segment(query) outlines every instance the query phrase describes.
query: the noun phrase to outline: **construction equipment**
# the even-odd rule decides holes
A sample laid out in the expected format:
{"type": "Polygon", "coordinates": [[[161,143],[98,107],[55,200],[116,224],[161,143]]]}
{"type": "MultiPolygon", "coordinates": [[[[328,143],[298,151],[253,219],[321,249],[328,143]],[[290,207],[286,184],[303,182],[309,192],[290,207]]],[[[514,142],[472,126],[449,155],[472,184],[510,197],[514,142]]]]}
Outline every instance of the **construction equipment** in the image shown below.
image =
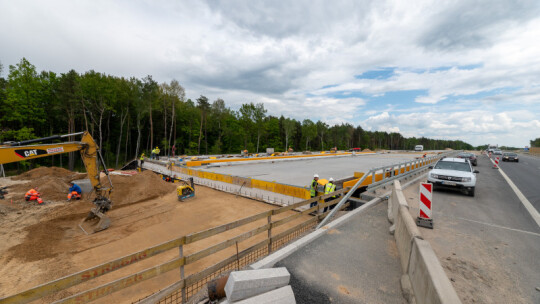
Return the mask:
{"type": "Polygon", "coordinates": [[[0,199],[4,199],[4,195],[8,194],[8,191],[6,190],[7,186],[3,187],[0,187],[0,199]]]}
{"type": "Polygon", "coordinates": [[[183,201],[187,199],[192,198],[195,196],[195,191],[193,178],[189,178],[189,182],[185,180],[179,180],[179,184],[180,182],[182,184],[177,187],[177,193],[178,199],[179,201],[183,201]]]}
{"type": "Polygon", "coordinates": [[[0,147],[0,164],[4,164],[72,152],[79,151],[95,193],[95,197],[93,201],[95,207],[91,209],[86,218],[82,220],[79,226],[86,234],[94,233],[106,229],[110,226],[110,219],[104,214],[112,208],[112,203],[109,199],[113,187],[109,175],[98,146],[90,134],[86,131],[84,132],[75,133],[64,135],[56,135],[48,137],[28,140],[17,142],[4,142],[0,147]],[[55,140],[82,135],[81,140],[61,143],[44,144],[28,145],[49,140],[55,140]],[[99,168],[100,164],[104,168],[104,172],[108,178],[109,186],[107,189],[101,185],[99,168]]]}

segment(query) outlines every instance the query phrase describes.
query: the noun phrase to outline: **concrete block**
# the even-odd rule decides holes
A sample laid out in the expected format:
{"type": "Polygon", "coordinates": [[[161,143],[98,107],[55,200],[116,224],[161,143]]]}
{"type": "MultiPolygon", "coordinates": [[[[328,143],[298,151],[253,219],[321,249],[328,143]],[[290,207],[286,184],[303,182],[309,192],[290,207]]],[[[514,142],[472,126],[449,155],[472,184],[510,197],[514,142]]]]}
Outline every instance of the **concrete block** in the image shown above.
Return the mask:
{"type": "Polygon", "coordinates": [[[414,293],[412,289],[411,283],[408,275],[406,274],[405,274],[401,276],[400,282],[402,293],[404,297],[407,301],[410,304],[415,304],[416,302],[414,297],[414,293]]]}
{"type": "Polygon", "coordinates": [[[387,213],[388,221],[393,224],[394,223],[393,210],[394,201],[396,200],[396,194],[395,196],[396,190],[395,186],[394,188],[393,186],[391,194],[388,201],[388,206],[387,213]]]}
{"type": "Polygon", "coordinates": [[[411,244],[413,238],[418,238],[422,239],[420,232],[408,210],[405,206],[400,206],[398,214],[396,219],[394,236],[395,238],[403,273],[407,273],[407,268],[409,263],[409,259],[411,252],[412,246],[412,242],[411,244]]]}
{"type": "Polygon", "coordinates": [[[416,238],[413,241],[412,251],[409,262],[408,273],[417,304],[456,304],[461,302],[457,294],[430,245],[427,241],[416,238]]]}
{"type": "Polygon", "coordinates": [[[231,273],[225,287],[225,292],[229,301],[234,302],[255,296],[288,285],[290,280],[290,274],[284,266],[280,268],[260,269],[256,270],[236,271],[231,273]]]}
{"type": "Polygon", "coordinates": [[[393,222],[395,222],[397,218],[399,209],[399,206],[404,206],[407,208],[409,208],[405,197],[402,191],[401,183],[400,182],[396,180],[394,183],[392,194],[392,200],[391,198],[392,204],[391,210],[392,214],[391,217],[393,222]]]}
{"type": "Polygon", "coordinates": [[[235,302],[230,302],[236,304],[294,304],[296,303],[293,291],[290,285],[277,289],[243,300],[235,302]]]}

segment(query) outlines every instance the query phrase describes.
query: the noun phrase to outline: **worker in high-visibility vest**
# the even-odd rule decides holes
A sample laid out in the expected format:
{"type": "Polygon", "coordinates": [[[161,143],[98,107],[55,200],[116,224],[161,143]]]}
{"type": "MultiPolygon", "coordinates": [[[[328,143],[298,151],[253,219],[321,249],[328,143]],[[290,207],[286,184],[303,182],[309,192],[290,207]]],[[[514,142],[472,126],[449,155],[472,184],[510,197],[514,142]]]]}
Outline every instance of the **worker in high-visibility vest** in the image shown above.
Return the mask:
{"type": "MultiPolygon", "coordinates": [[[[331,177],[328,182],[325,186],[325,194],[329,194],[335,191],[336,187],[334,183],[334,179],[331,177]]],[[[331,196],[333,197],[326,198],[325,201],[326,202],[333,200],[338,196],[331,196]]],[[[328,207],[325,207],[323,211],[324,212],[328,211],[328,207]]]]}
{"type": "Polygon", "coordinates": [[[38,192],[37,193],[38,187],[36,187],[31,189],[25,194],[25,200],[28,201],[37,200],[39,205],[43,203],[43,201],[40,196],[42,195],[38,192]]]}
{"type": "Polygon", "coordinates": [[[155,150],[154,148],[155,154],[155,159],[159,159],[160,150],[158,146],[156,146],[155,150]]]}
{"type": "MultiPolygon", "coordinates": [[[[313,198],[317,195],[317,191],[319,176],[318,174],[314,174],[313,180],[312,181],[310,185],[310,197],[313,198]]],[[[315,206],[317,203],[318,202],[314,202],[310,203],[310,208],[315,206]]]]}

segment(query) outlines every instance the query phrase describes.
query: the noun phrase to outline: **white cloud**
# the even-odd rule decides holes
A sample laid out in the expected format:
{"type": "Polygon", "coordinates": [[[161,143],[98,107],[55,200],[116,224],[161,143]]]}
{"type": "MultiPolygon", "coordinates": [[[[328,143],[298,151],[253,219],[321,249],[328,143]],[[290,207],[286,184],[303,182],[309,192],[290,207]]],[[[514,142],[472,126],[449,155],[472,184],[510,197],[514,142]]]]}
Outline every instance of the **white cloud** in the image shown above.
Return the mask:
{"type": "Polygon", "coordinates": [[[221,96],[232,109],[246,102],[264,102],[271,115],[284,115],[300,119],[324,120],[330,123],[362,123],[364,128],[399,130],[407,135],[458,138],[475,144],[506,130],[520,136],[503,140],[522,143],[534,137],[540,111],[540,42],[540,3],[536,1],[445,1],[409,3],[397,0],[381,1],[309,1],[279,2],[225,1],[14,1],[0,0],[0,40],[3,44],[0,59],[6,70],[24,56],[39,69],[65,73],[72,68],[81,73],[91,69],[119,76],[143,77],[150,74],[160,83],[176,78],[186,89],[187,97],[193,99],[205,94],[211,101],[221,96]],[[355,93],[382,96],[389,91],[424,90],[413,105],[397,100],[381,108],[355,93]],[[388,79],[355,79],[355,75],[384,67],[395,67],[395,74],[388,79]],[[455,97],[478,94],[475,99],[455,97]],[[443,117],[436,123],[426,124],[437,117],[443,117]],[[474,69],[456,68],[476,64],[474,69]],[[327,97],[337,94],[350,98],[327,97]],[[490,96],[482,97],[486,92],[496,92],[490,96]],[[436,134],[425,128],[440,130],[436,134]],[[382,111],[388,117],[377,116],[382,111]]]}
{"type": "Polygon", "coordinates": [[[398,124],[403,134],[413,134],[418,137],[421,136],[432,138],[445,139],[462,139],[466,136],[472,145],[480,145],[490,143],[497,143],[512,146],[521,147],[527,145],[530,139],[537,138],[540,130],[540,120],[536,119],[528,120],[528,117],[520,117],[518,112],[505,112],[495,113],[483,110],[474,110],[472,111],[448,113],[432,112],[416,113],[392,115],[386,112],[377,115],[371,116],[362,123],[372,130],[391,131],[389,127],[398,124]]]}

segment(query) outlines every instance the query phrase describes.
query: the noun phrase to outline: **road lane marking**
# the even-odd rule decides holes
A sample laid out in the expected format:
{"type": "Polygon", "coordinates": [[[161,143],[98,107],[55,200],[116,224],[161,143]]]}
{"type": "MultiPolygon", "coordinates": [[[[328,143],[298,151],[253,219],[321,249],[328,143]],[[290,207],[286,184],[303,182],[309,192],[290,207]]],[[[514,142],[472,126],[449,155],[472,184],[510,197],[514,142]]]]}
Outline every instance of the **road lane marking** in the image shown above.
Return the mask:
{"type": "MultiPolygon", "coordinates": [[[[517,187],[512,181],[504,172],[503,170],[499,168],[499,170],[498,170],[513,190],[533,219],[537,224],[540,228],[540,214],[528,200],[517,187]]],[[[490,159],[491,162],[494,163],[493,160],[490,159]]]]}
{"type": "Polygon", "coordinates": [[[457,219],[465,221],[472,222],[488,226],[504,229],[514,231],[528,234],[540,237],[540,234],[528,231],[517,229],[507,227],[494,224],[487,223],[470,219],[460,218],[459,217],[455,219],[457,219]]]}

